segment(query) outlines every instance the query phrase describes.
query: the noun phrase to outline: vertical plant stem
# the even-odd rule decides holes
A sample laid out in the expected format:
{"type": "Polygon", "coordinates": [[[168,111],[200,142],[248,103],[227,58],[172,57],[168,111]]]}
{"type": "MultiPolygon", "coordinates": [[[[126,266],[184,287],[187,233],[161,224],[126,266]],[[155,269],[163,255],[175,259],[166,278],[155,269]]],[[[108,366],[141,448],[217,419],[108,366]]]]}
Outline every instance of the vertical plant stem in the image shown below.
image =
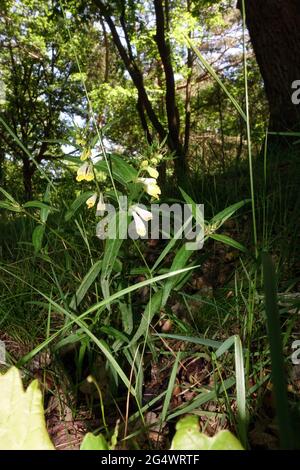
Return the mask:
{"type": "Polygon", "coordinates": [[[251,133],[250,117],[249,108],[249,101],[248,78],[248,66],[247,61],[246,38],[246,25],[245,4],[245,0],[242,0],[242,8],[243,30],[243,40],[244,74],[245,91],[246,113],[246,129],[247,135],[248,157],[249,162],[250,184],[251,191],[252,209],[253,229],[253,233],[255,253],[256,257],[258,256],[257,241],[257,228],[256,221],[255,198],[253,170],[252,148],[251,133]]]}

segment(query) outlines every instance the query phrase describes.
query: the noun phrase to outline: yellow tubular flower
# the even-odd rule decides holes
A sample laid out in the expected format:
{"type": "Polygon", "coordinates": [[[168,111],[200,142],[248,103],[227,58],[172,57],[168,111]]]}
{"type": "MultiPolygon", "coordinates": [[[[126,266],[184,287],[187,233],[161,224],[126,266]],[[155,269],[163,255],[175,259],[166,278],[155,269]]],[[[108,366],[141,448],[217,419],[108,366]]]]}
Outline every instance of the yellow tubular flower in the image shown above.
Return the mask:
{"type": "Polygon", "coordinates": [[[158,171],[154,168],[150,166],[149,165],[146,169],[151,178],[153,178],[157,179],[159,175],[158,171]]]}
{"type": "Polygon", "coordinates": [[[88,181],[92,181],[94,178],[93,168],[91,164],[87,162],[86,162],[78,169],[77,174],[76,180],[80,182],[80,181],[84,180],[88,181]]]}
{"type": "Polygon", "coordinates": [[[84,150],[83,151],[80,157],[80,160],[84,161],[91,157],[91,150],[88,148],[84,150]]]}
{"type": "Polygon", "coordinates": [[[147,171],[151,178],[153,178],[157,179],[159,175],[158,171],[154,168],[150,166],[148,160],[144,160],[143,162],[142,160],[140,167],[142,171],[147,171]]]}
{"type": "Polygon", "coordinates": [[[87,199],[86,203],[88,207],[88,209],[93,208],[97,200],[97,193],[96,193],[93,195],[88,199],[87,199]]]}
{"type": "Polygon", "coordinates": [[[145,191],[151,196],[157,199],[159,199],[159,195],[161,194],[161,190],[157,183],[156,179],[154,178],[138,178],[138,180],[136,180],[144,185],[144,187],[145,191]]]}

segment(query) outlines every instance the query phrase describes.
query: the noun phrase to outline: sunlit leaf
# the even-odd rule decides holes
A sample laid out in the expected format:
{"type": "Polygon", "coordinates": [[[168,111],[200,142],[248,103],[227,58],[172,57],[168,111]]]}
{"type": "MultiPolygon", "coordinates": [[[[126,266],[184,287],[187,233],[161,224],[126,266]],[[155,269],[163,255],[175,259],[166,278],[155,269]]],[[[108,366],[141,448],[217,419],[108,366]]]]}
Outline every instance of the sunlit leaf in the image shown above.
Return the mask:
{"type": "Polygon", "coordinates": [[[197,416],[191,415],[185,417],[178,422],[176,426],[176,432],[171,445],[171,450],[243,450],[242,446],[238,440],[230,431],[226,430],[220,431],[214,437],[210,437],[200,432],[199,424],[199,420],[197,416]]]}
{"type": "Polygon", "coordinates": [[[81,445],[80,450],[109,450],[108,444],[106,440],[102,434],[100,434],[96,436],[95,435],[91,433],[87,433],[84,438],[81,445]]]}
{"type": "Polygon", "coordinates": [[[34,380],[24,392],[20,373],[17,368],[13,367],[0,378],[0,450],[54,450],[46,429],[42,400],[42,394],[39,388],[38,380],[34,380]]]}

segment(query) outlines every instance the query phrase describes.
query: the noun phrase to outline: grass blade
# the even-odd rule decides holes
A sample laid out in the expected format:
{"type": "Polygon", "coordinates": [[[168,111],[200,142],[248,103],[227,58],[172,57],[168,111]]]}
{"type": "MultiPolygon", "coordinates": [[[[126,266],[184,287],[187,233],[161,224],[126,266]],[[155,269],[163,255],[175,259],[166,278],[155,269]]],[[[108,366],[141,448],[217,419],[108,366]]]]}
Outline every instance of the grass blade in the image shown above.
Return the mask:
{"type": "Polygon", "coordinates": [[[197,48],[195,46],[191,40],[187,35],[184,35],[184,38],[187,44],[187,46],[191,48],[194,52],[204,68],[212,77],[218,84],[227,96],[231,102],[246,123],[247,119],[246,115],[241,107],[237,101],[230,92],[219,77],[213,68],[207,61],[197,48]]]}
{"type": "Polygon", "coordinates": [[[180,359],[180,352],[178,352],[176,356],[176,359],[173,366],[168,385],[162,411],[161,418],[161,423],[163,424],[166,419],[167,414],[172,396],[175,382],[177,373],[178,366],[180,359]]]}
{"type": "Polygon", "coordinates": [[[238,421],[238,427],[239,437],[242,443],[244,448],[247,448],[247,423],[246,400],[245,375],[244,366],[243,350],[240,338],[239,336],[234,336],[235,358],[236,382],[237,403],[238,421]]]}
{"type": "Polygon", "coordinates": [[[270,255],[264,252],[262,256],[266,314],[267,318],[268,336],[270,345],[270,349],[272,369],[272,380],[274,388],[276,408],[277,411],[280,437],[280,444],[282,449],[289,449],[293,448],[293,440],[287,394],[287,386],[284,368],[284,363],[281,333],[278,308],[277,297],[276,279],[274,266],[270,255]]]}

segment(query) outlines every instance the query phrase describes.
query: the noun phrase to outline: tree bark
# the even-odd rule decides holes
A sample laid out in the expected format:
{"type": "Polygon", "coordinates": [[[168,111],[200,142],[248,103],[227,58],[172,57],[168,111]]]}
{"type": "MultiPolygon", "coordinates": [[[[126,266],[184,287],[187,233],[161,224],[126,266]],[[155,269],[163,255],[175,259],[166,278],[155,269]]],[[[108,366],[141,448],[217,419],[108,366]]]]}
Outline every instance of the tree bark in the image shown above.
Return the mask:
{"type": "Polygon", "coordinates": [[[24,193],[24,197],[26,201],[32,200],[33,193],[32,180],[33,175],[35,170],[35,168],[32,164],[27,156],[24,156],[23,161],[23,177],[24,193]]]}
{"type": "MultiPolygon", "coordinates": [[[[269,104],[270,116],[269,131],[277,132],[300,131],[300,105],[293,104],[292,99],[293,90],[292,83],[300,78],[300,0],[245,0],[246,22],[258,64],[264,81],[265,89],[269,104]]],[[[242,10],[242,2],[239,0],[238,7],[242,10]]]]}
{"type": "Polygon", "coordinates": [[[164,71],[166,84],[166,98],[165,96],[167,118],[168,122],[169,137],[169,145],[171,150],[175,152],[175,166],[177,175],[180,175],[183,170],[185,173],[185,157],[183,148],[180,139],[180,121],[178,109],[176,103],[175,80],[171,57],[171,50],[169,42],[166,35],[165,15],[162,0],[154,0],[154,4],[156,16],[156,33],[155,38],[160,56],[161,58],[164,71]]]}
{"type": "Polygon", "coordinates": [[[3,187],[4,187],[4,169],[5,153],[1,148],[0,151],[0,186],[3,187]]]}

